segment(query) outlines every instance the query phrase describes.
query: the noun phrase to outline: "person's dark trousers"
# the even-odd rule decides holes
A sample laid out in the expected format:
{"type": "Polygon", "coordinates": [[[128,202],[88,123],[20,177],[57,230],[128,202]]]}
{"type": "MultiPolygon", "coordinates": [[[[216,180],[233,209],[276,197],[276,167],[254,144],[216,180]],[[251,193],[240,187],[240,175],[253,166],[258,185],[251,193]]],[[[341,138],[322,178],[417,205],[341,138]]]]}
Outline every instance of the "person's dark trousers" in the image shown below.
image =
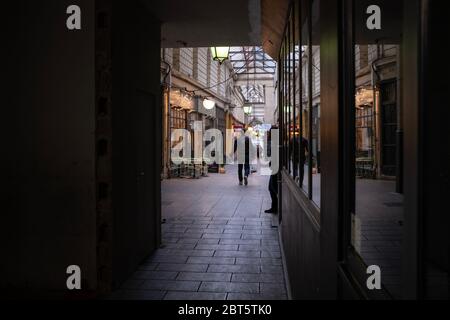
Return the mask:
{"type": "Polygon", "coordinates": [[[275,212],[279,211],[278,210],[278,179],[277,175],[271,175],[269,182],[269,190],[272,201],[272,205],[271,210],[275,212]]]}
{"type": "Polygon", "coordinates": [[[299,167],[300,173],[300,177],[299,175],[300,180],[299,183],[301,188],[303,186],[304,176],[304,170],[305,162],[301,162],[300,165],[300,169],[299,167]]]}
{"type": "Polygon", "coordinates": [[[242,170],[244,170],[244,176],[247,177],[250,175],[250,164],[239,164],[238,167],[238,173],[239,181],[242,182],[243,180],[242,170]]]}

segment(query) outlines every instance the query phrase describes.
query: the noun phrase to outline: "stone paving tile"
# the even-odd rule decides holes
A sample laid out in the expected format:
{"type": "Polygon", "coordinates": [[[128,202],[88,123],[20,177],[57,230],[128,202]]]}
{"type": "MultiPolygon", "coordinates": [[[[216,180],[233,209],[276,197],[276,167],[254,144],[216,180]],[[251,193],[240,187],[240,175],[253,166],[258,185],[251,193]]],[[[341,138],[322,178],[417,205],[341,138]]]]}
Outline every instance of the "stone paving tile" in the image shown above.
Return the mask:
{"type": "MultiPolygon", "coordinates": [[[[186,229],[186,231],[198,232],[203,231],[208,229],[208,225],[204,225],[192,224],[194,225],[189,225],[186,229]]],[[[214,228],[210,228],[213,229],[220,229],[220,227],[216,227],[214,228]]]]}
{"type": "Polygon", "coordinates": [[[186,232],[181,236],[178,238],[182,239],[186,238],[193,239],[201,239],[204,233],[202,232],[186,232]]]}
{"type": "Polygon", "coordinates": [[[245,221],[243,225],[245,226],[243,227],[248,226],[262,226],[262,222],[260,221],[245,221]]]}
{"type": "Polygon", "coordinates": [[[240,226],[240,228],[243,228],[243,226],[245,222],[244,220],[240,221],[242,220],[229,220],[227,224],[229,226],[240,226]]]}
{"type": "Polygon", "coordinates": [[[179,291],[197,291],[200,285],[200,281],[187,281],[165,280],[145,280],[141,287],[142,289],[153,290],[179,291]]]}
{"type": "Polygon", "coordinates": [[[167,271],[188,272],[205,272],[208,268],[208,264],[172,264],[162,263],[160,264],[159,264],[156,270],[167,271]]]}
{"type": "MultiPolygon", "coordinates": [[[[231,219],[230,218],[226,218],[218,216],[213,216],[215,217],[209,217],[209,220],[212,221],[218,221],[227,222],[231,219]]],[[[217,208],[216,206],[215,209],[217,208]]]]}
{"type": "MultiPolygon", "coordinates": [[[[227,224],[229,225],[221,226],[221,228],[223,228],[225,230],[235,229],[238,230],[242,230],[244,229],[242,224],[227,224]]],[[[208,230],[210,228],[213,228],[213,226],[209,227],[208,226],[208,230]]]]}
{"type": "Polygon", "coordinates": [[[262,233],[263,234],[272,235],[276,237],[278,240],[278,236],[279,234],[277,230],[269,229],[261,229],[262,233]]]}
{"type": "Polygon", "coordinates": [[[258,228],[259,229],[244,229],[242,232],[243,235],[261,235],[262,233],[262,229],[258,228]]]}
{"type": "Polygon", "coordinates": [[[250,222],[248,221],[257,222],[270,222],[270,219],[268,218],[245,218],[245,222],[250,222]]]}
{"type": "Polygon", "coordinates": [[[191,250],[195,248],[196,244],[196,243],[189,244],[187,243],[173,243],[169,244],[166,244],[162,245],[161,249],[172,249],[187,250],[191,250]]]}
{"type": "MultiPolygon", "coordinates": [[[[264,209],[270,205],[270,198],[267,189],[268,177],[251,176],[249,187],[245,188],[237,186],[235,168],[227,167],[227,175],[213,175],[197,180],[173,180],[163,181],[163,201],[169,205],[163,205],[162,246],[148,259],[139,268],[111,297],[119,299],[174,300],[270,300],[287,299],[276,222],[272,228],[273,216],[263,213],[264,209]]],[[[379,249],[382,253],[383,243],[378,242],[379,249]]],[[[384,251],[384,255],[389,255],[395,251],[384,251]]],[[[373,236],[377,236],[378,231],[374,231],[373,236]]]]}
{"type": "Polygon", "coordinates": [[[204,233],[215,234],[223,234],[225,229],[221,228],[203,228],[201,229],[188,229],[188,233],[190,230],[198,232],[199,231],[201,231],[203,235],[204,233]]]}
{"type": "Polygon", "coordinates": [[[273,227],[271,226],[266,226],[268,225],[262,226],[258,226],[254,225],[256,226],[250,225],[244,225],[243,228],[245,230],[273,230],[273,227]]]}
{"type": "Polygon", "coordinates": [[[236,239],[220,239],[219,244],[229,244],[248,245],[260,245],[262,241],[258,240],[254,240],[236,239]]]}
{"type": "Polygon", "coordinates": [[[242,222],[242,224],[245,220],[245,218],[241,218],[233,217],[227,220],[230,222],[242,222]]]}
{"type": "Polygon", "coordinates": [[[177,280],[194,280],[205,281],[220,282],[230,281],[232,273],[202,273],[186,272],[182,272],[178,274],[177,280]]]}
{"type": "MultiPolygon", "coordinates": [[[[265,246],[266,245],[274,246],[279,245],[279,241],[277,240],[270,240],[265,239],[261,240],[261,245],[265,246]]],[[[250,241],[249,239],[248,241],[250,241]]]]}
{"type": "Polygon", "coordinates": [[[227,295],[226,293],[222,293],[200,292],[183,292],[181,291],[175,292],[170,291],[165,295],[164,300],[225,300],[227,295]]]}
{"type": "Polygon", "coordinates": [[[172,219],[174,220],[170,220],[170,223],[175,225],[179,224],[180,225],[187,225],[192,224],[194,223],[194,219],[172,219]]]}
{"type": "Polygon", "coordinates": [[[188,264],[235,264],[235,258],[212,257],[190,257],[187,261],[188,264]]]}
{"type": "Polygon", "coordinates": [[[243,234],[242,237],[242,239],[257,240],[274,240],[278,241],[278,237],[277,236],[261,234],[243,234]]]}
{"type": "Polygon", "coordinates": [[[204,229],[208,227],[208,224],[180,224],[177,226],[181,226],[186,228],[187,229],[204,229]]]}
{"type": "Polygon", "coordinates": [[[166,234],[167,233],[183,233],[190,229],[186,227],[178,227],[168,226],[166,227],[162,227],[162,231],[166,234]]]}
{"type": "Polygon", "coordinates": [[[281,266],[282,264],[281,259],[263,258],[236,258],[236,264],[242,264],[246,265],[250,264],[265,265],[270,265],[281,266]]]}
{"type": "Polygon", "coordinates": [[[244,245],[243,245],[239,245],[239,250],[242,251],[265,251],[280,252],[280,248],[278,245],[276,246],[265,245],[265,246],[244,245]]]}
{"type": "Polygon", "coordinates": [[[210,257],[213,256],[215,251],[213,250],[190,250],[170,249],[159,249],[154,255],[154,257],[159,256],[173,256],[175,255],[186,256],[210,257]]]}
{"type": "Polygon", "coordinates": [[[261,255],[260,251],[224,251],[216,250],[214,254],[215,257],[225,257],[244,258],[259,258],[262,256],[261,255]]]}
{"type": "Polygon", "coordinates": [[[281,265],[276,266],[274,265],[261,265],[261,272],[264,273],[278,273],[283,274],[283,269],[281,265]]]}
{"type": "Polygon", "coordinates": [[[215,292],[219,293],[224,292],[229,293],[227,292],[244,293],[259,293],[259,283],[243,283],[221,282],[202,282],[201,287],[200,285],[199,291],[215,292]]]}
{"type": "Polygon", "coordinates": [[[256,301],[261,300],[259,301],[279,300],[287,300],[287,296],[285,295],[264,294],[258,294],[238,293],[228,293],[227,298],[227,300],[237,300],[252,301],[256,301]]]}
{"type": "Polygon", "coordinates": [[[265,283],[283,283],[284,279],[283,275],[281,274],[250,274],[243,273],[239,274],[233,274],[232,277],[231,281],[234,282],[251,282],[256,283],[254,282],[265,283]]]}
{"type": "Polygon", "coordinates": [[[209,233],[205,233],[202,238],[205,239],[241,239],[241,234],[219,234],[209,233]]]}
{"type": "MultiPolygon", "coordinates": [[[[221,239],[201,239],[197,241],[197,244],[219,244],[219,240],[221,239]]],[[[224,244],[229,244],[227,243],[226,243],[224,244]]]]}
{"type": "Polygon", "coordinates": [[[261,252],[261,257],[264,258],[281,258],[281,252],[269,251],[265,251],[265,250],[261,252]]]}
{"type": "Polygon", "coordinates": [[[194,248],[197,250],[230,250],[234,251],[239,249],[239,245],[205,245],[199,244],[194,248]]]}
{"type": "Polygon", "coordinates": [[[226,234],[237,234],[241,235],[243,232],[243,230],[241,229],[225,229],[223,233],[226,234]]]}
{"type": "Polygon", "coordinates": [[[195,246],[201,239],[184,238],[180,239],[178,239],[176,243],[179,244],[190,244],[195,246]]]}
{"type": "Polygon", "coordinates": [[[258,265],[209,265],[207,272],[230,272],[234,274],[235,273],[257,273],[257,274],[261,272],[261,267],[258,265]]]}
{"type": "Polygon", "coordinates": [[[188,255],[191,257],[210,257],[214,255],[214,250],[203,250],[198,249],[190,251],[189,250],[188,255]]]}

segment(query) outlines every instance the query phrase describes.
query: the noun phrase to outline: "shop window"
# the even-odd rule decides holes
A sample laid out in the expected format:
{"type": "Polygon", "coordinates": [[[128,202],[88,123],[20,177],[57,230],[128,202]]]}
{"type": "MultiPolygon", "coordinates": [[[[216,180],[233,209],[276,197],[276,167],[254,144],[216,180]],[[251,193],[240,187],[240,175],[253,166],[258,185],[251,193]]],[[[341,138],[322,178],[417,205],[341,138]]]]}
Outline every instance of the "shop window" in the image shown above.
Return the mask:
{"type": "MultiPolygon", "coordinates": [[[[386,43],[382,45],[377,40],[368,38],[368,34],[356,33],[354,47],[354,104],[351,108],[351,117],[354,124],[353,130],[354,144],[354,199],[351,218],[351,242],[354,249],[367,267],[373,265],[380,268],[383,287],[395,298],[400,298],[402,237],[403,227],[403,198],[400,181],[402,177],[397,175],[402,171],[402,149],[396,146],[400,137],[398,133],[402,131],[402,106],[398,97],[398,73],[401,62],[398,54],[392,54],[392,50],[400,51],[400,41],[393,32],[385,38],[386,43]],[[364,68],[365,64],[372,67],[364,68]],[[367,47],[371,53],[367,54],[367,47]]],[[[354,21],[364,21],[364,10],[357,5],[354,21]]]]}
{"type": "Polygon", "coordinates": [[[311,189],[312,193],[311,197],[316,206],[320,207],[321,191],[321,169],[320,165],[321,145],[320,120],[321,93],[320,86],[321,81],[320,66],[320,0],[312,0],[312,11],[311,18],[312,22],[311,41],[311,56],[310,60],[311,80],[311,113],[310,126],[311,130],[310,135],[310,148],[311,178],[311,189]]]}
{"type": "Polygon", "coordinates": [[[319,0],[312,1],[294,1],[284,40],[282,44],[279,65],[280,98],[282,127],[283,155],[283,168],[292,178],[298,186],[315,205],[320,208],[321,169],[320,164],[321,143],[320,124],[320,39],[319,12],[320,4],[319,0]]]}
{"type": "Polygon", "coordinates": [[[282,136],[283,146],[283,157],[284,161],[283,166],[285,170],[289,170],[289,150],[288,129],[287,131],[288,125],[287,117],[288,111],[288,95],[287,95],[289,83],[287,77],[288,71],[287,73],[288,68],[287,51],[287,43],[286,36],[283,43],[281,60],[282,66],[281,72],[282,84],[282,90],[281,94],[282,98],[281,105],[282,114],[281,114],[283,126],[283,132],[282,136]]]}
{"type": "Polygon", "coordinates": [[[288,149],[289,161],[288,165],[289,173],[291,177],[295,178],[296,155],[295,150],[295,138],[294,131],[295,133],[294,104],[294,95],[295,85],[293,80],[294,78],[294,72],[293,72],[295,63],[294,50],[294,35],[295,31],[293,23],[293,15],[291,11],[291,15],[288,22],[287,35],[286,40],[287,50],[286,54],[287,66],[287,96],[286,115],[287,123],[286,127],[288,138],[288,149]]]}
{"type": "Polygon", "coordinates": [[[310,198],[312,189],[310,172],[312,158],[310,152],[311,149],[310,140],[311,133],[310,128],[310,119],[312,89],[311,84],[312,71],[311,68],[311,60],[312,52],[311,43],[310,8],[310,1],[303,1],[301,10],[302,16],[301,40],[303,45],[301,62],[302,64],[302,76],[301,80],[302,94],[301,106],[302,120],[300,127],[301,136],[299,152],[300,152],[299,159],[300,172],[298,182],[299,185],[310,198]]]}
{"type": "Polygon", "coordinates": [[[293,125],[291,129],[293,133],[294,145],[295,150],[294,151],[295,156],[294,163],[294,177],[297,184],[299,184],[301,168],[300,169],[301,140],[302,114],[301,110],[302,98],[302,76],[301,69],[302,71],[301,60],[302,48],[300,30],[300,2],[295,0],[293,9],[294,21],[294,46],[293,53],[294,61],[293,72],[294,76],[293,81],[294,88],[293,89],[293,100],[294,98],[293,107],[293,125]]]}
{"type": "Polygon", "coordinates": [[[170,119],[171,125],[171,129],[186,129],[186,122],[187,118],[186,111],[178,108],[172,108],[171,111],[171,115],[170,119]]]}

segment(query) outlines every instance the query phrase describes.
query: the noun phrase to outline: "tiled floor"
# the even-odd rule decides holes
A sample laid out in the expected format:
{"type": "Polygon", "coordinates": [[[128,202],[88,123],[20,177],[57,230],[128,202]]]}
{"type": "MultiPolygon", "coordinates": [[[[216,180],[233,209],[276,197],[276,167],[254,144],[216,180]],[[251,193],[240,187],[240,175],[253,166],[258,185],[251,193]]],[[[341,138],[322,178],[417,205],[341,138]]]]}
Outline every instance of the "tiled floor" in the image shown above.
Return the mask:
{"type": "Polygon", "coordinates": [[[265,214],[264,210],[270,207],[270,198],[267,189],[268,177],[252,174],[247,187],[238,185],[236,167],[228,165],[226,174],[211,174],[198,180],[186,179],[165,180],[162,186],[163,218],[167,220],[163,225],[163,247],[150,257],[122,287],[111,296],[117,299],[163,299],[170,300],[183,299],[208,300],[264,300],[287,299],[276,220],[272,215],[265,214]]]}
{"type": "Polygon", "coordinates": [[[367,265],[376,265],[380,267],[382,272],[382,283],[395,298],[400,298],[401,267],[402,224],[404,211],[403,204],[403,196],[399,194],[395,193],[395,181],[376,180],[364,179],[358,179],[356,183],[356,207],[355,226],[353,234],[353,244],[367,265]]]}

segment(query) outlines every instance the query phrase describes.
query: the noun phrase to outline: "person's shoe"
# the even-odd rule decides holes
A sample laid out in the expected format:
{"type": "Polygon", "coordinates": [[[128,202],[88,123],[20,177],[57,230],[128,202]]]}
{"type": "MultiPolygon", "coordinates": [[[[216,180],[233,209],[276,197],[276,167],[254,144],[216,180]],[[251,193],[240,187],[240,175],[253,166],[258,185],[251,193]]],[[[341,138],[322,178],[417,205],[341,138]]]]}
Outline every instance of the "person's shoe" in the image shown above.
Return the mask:
{"type": "Polygon", "coordinates": [[[243,184],[242,180],[241,182],[240,180],[239,185],[242,186],[243,184]]]}
{"type": "Polygon", "coordinates": [[[270,214],[276,214],[277,212],[277,210],[273,209],[269,209],[265,211],[265,213],[270,214]]]}
{"type": "Polygon", "coordinates": [[[248,184],[248,178],[246,177],[245,176],[244,181],[245,186],[249,185],[248,184]]]}

